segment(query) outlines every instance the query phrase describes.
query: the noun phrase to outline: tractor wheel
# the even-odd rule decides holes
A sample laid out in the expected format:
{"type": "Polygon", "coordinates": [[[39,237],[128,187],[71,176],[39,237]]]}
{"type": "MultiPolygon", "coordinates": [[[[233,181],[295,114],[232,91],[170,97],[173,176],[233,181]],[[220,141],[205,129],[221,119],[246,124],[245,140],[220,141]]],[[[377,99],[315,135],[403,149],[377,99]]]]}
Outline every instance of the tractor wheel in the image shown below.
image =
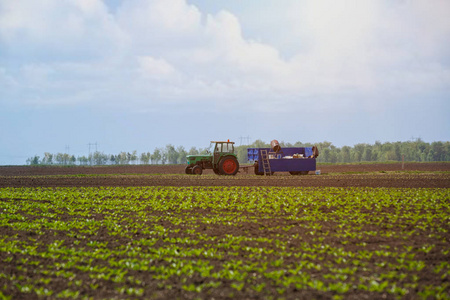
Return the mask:
{"type": "Polygon", "coordinates": [[[192,174],[197,175],[201,175],[202,173],[202,167],[199,165],[197,165],[193,167],[192,170],[192,174]]]}
{"type": "Polygon", "coordinates": [[[188,166],[185,168],[185,173],[191,175],[192,175],[192,167],[188,166]]]}
{"type": "Polygon", "coordinates": [[[214,168],[213,168],[213,172],[218,175],[222,175],[221,174],[219,170],[220,169],[214,168]]]}
{"type": "Polygon", "coordinates": [[[235,157],[231,156],[229,156],[222,158],[222,159],[219,163],[219,170],[222,175],[234,175],[238,172],[239,168],[239,164],[235,157]]]}

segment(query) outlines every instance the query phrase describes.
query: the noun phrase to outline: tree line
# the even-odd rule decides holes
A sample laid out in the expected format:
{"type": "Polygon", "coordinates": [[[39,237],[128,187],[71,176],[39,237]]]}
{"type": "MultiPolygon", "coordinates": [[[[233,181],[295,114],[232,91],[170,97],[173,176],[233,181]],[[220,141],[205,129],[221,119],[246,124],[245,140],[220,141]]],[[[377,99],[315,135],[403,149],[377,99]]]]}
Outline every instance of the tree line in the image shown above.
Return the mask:
{"type": "MultiPolygon", "coordinates": [[[[351,146],[336,147],[330,142],[326,141],[318,143],[307,143],[297,142],[293,144],[284,142],[280,142],[280,147],[311,147],[315,144],[319,150],[318,162],[327,163],[383,162],[390,161],[414,161],[421,162],[444,161],[450,161],[450,142],[443,142],[439,141],[430,143],[417,139],[418,140],[403,142],[388,142],[382,143],[378,141],[373,144],[362,143],[351,146]]],[[[171,143],[162,148],[155,148],[153,152],[145,152],[138,155],[137,151],[127,152],[121,152],[118,154],[108,154],[98,151],[91,153],[87,156],[76,156],[65,153],[61,153],[53,154],[45,152],[42,158],[36,155],[26,160],[28,165],[112,165],[145,164],[182,164],[186,163],[186,156],[190,155],[205,154],[208,149],[192,147],[188,152],[183,146],[174,147],[171,143]]],[[[247,148],[267,148],[271,145],[261,140],[256,140],[250,145],[243,145],[235,147],[235,152],[240,163],[247,163],[247,148]]]]}

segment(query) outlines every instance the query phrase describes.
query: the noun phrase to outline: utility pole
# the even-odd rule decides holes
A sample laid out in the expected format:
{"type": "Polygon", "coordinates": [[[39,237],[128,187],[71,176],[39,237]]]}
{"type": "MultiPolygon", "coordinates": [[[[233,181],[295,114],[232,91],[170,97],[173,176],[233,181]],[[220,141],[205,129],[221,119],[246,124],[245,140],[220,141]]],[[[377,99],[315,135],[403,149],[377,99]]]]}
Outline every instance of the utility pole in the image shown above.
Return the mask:
{"type": "Polygon", "coordinates": [[[95,146],[95,152],[97,152],[97,142],[93,143],[89,143],[87,144],[89,148],[89,156],[91,153],[91,146],[95,146]]]}
{"type": "Polygon", "coordinates": [[[65,147],[65,151],[68,155],[70,152],[70,145],[66,145],[65,147]]]}
{"type": "Polygon", "coordinates": [[[249,136],[245,137],[242,137],[241,135],[240,140],[240,145],[242,145],[244,139],[245,140],[247,141],[246,145],[250,145],[249,144],[250,137],[249,136]]]}
{"type": "Polygon", "coordinates": [[[90,165],[92,165],[91,154],[91,146],[95,146],[95,152],[97,152],[97,142],[93,143],[88,142],[90,143],[87,144],[89,148],[89,156],[88,158],[90,162],[90,165]]]}

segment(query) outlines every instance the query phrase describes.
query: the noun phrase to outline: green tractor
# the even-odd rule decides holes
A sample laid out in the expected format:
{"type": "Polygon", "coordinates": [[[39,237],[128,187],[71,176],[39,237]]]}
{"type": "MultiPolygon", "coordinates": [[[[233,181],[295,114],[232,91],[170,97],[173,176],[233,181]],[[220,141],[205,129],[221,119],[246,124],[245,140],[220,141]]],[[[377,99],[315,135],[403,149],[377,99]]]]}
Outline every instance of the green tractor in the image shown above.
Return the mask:
{"type": "Polygon", "coordinates": [[[237,156],[234,152],[234,142],[232,142],[228,141],[211,141],[210,147],[204,155],[187,155],[187,166],[185,170],[186,174],[202,175],[203,169],[212,169],[215,174],[222,175],[234,175],[238,172],[239,168],[239,163],[237,159],[237,156]]]}

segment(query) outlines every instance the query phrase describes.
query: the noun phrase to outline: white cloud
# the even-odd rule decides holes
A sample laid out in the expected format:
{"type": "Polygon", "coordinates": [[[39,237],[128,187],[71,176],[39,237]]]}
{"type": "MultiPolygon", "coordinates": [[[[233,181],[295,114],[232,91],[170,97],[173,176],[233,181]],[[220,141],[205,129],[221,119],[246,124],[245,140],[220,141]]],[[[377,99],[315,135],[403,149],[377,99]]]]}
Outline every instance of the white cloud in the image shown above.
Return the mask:
{"type": "Polygon", "coordinates": [[[14,77],[8,74],[5,68],[1,68],[0,66],[0,86],[4,89],[12,88],[17,87],[18,84],[14,77]]]}
{"type": "Polygon", "coordinates": [[[223,10],[215,14],[208,14],[182,0],[126,0],[113,14],[102,0],[47,0],[38,2],[30,0],[0,0],[0,47],[6,49],[0,56],[0,81],[15,82],[25,89],[38,91],[43,100],[49,94],[63,104],[66,90],[68,102],[73,103],[77,93],[83,94],[81,102],[91,96],[93,101],[121,102],[120,95],[146,103],[173,101],[227,101],[253,109],[256,98],[269,109],[272,101],[279,101],[289,108],[304,105],[310,97],[339,99],[345,97],[372,99],[377,95],[400,93],[404,94],[446,89],[450,86],[449,71],[450,24],[446,15],[450,6],[446,0],[438,0],[432,3],[421,1],[392,2],[388,1],[300,1],[289,0],[283,5],[273,5],[259,8],[261,15],[271,15],[269,19],[251,17],[253,11],[249,10],[247,15],[223,10]],[[262,28],[273,28],[267,32],[247,31],[243,25],[248,16],[262,28]],[[282,47],[290,45],[290,55],[286,56],[282,47]]]}
{"type": "Polygon", "coordinates": [[[152,57],[148,56],[137,57],[138,59],[141,73],[144,78],[155,80],[169,79],[170,77],[174,76],[176,72],[172,65],[171,65],[163,59],[156,59],[152,57]]]}
{"type": "Polygon", "coordinates": [[[132,52],[142,55],[153,55],[166,54],[176,48],[184,48],[188,47],[198,39],[199,31],[201,24],[201,14],[196,7],[188,5],[184,0],[131,0],[124,1],[122,6],[118,9],[116,18],[118,26],[125,31],[132,41],[132,52]]]}
{"type": "Polygon", "coordinates": [[[45,89],[49,87],[48,85],[50,80],[50,76],[55,75],[55,70],[48,65],[42,64],[33,64],[31,65],[24,65],[21,69],[22,77],[24,86],[34,89],[45,89]]]}
{"type": "Polygon", "coordinates": [[[111,53],[111,49],[120,49],[122,44],[126,42],[122,32],[115,22],[113,17],[108,12],[106,5],[100,0],[85,0],[81,1],[73,0],[62,1],[54,0],[39,1],[19,0],[12,1],[2,0],[0,4],[0,42],[12,47],[26,59],[36,58],[41,60],[64,59],[86,59],[97,58],[106,53],[111,53]]]}

